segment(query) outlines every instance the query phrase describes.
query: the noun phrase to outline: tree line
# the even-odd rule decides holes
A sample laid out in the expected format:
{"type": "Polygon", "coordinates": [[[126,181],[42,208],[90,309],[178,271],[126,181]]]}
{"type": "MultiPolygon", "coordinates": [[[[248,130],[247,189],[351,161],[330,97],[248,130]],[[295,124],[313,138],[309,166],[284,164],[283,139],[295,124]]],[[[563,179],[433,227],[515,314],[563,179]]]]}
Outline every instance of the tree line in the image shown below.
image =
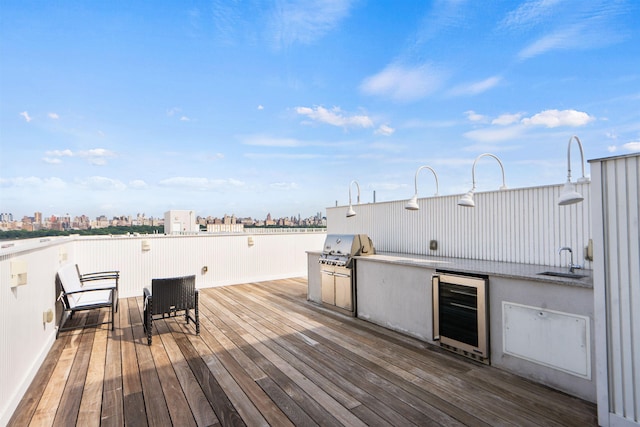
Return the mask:
{"type": "Polygon", "coordinates": [[[13,240],[57,236],[68,236],[72,234],[77,235],[122,235],[130,233],[149,234],[164,234],[164,226],[110,226],[102,228],[94,228],[83,230],[58,230],[44,229],[32,231],[20,230],[16,230],[0,231],[0,240],[13,240]]]}

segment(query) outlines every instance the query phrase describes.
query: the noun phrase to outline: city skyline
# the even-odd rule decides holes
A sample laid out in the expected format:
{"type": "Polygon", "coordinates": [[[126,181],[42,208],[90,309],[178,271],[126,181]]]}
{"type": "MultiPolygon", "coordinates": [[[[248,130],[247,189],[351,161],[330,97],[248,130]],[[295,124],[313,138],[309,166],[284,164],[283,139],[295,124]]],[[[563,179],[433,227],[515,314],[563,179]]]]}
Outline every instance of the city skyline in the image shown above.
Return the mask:
{"type": "MultiPolygon", "coordinates": [[[[25,218],[29,218],[35,222],[43,223],[52,219],[56,220],[69,218],[74,220],[82,218],[90,220],[105,220],[110,221],[118,219],[125,219],[132,221],[144,219],[163,220],[167,212],[157,216],[149,215],[148,217],[145,213],[127,214],[122,214],[110,216],[102,214],[94,217],[84,214],[67,213],[63,214],[44,214],[37,210],[30,215],[15,215],[10,212],[0,212],[0,222],[10,222],[14,221],[18,222],[25,218]]],[[[294,219],[300,220],[304,219],[317,218],[321,219],[325,216],[319,210],[315,215],[307,216],[302,216],[300,213],[292,215],[280,216],[273,216],[270,212],[262,218],[232,214],[226,213],[220,216],[208,214],[203,214],[193,211],[195,215],[196,220],[225,220],[230,217],[236,220],[242,220],[265,221],[271,220],[294,219]]],[[[188,209],[178,211],[189,211],[188,209]]]]}
{"type": "MultiPolygon", "coordinates": [[[[574,134],[581,139],[586,160],[640,151],[640,3],[632,0],[575,2],[564,0],[496,1],[489,4],[462,0],[411,2],[353,0],[258,2],[212,1],[181,4],[55,2],[38,4],[21,2],[3,3],[0,26],[0,140],[0,210],[21,217],[40,211],[114,217],[124,212],[145,212],[157,218],[170,209],[191,209],[197,212],[236,212],[253,218],[286,217],[297,211],[305,218],[336,204],[347,206],[351,180],[359,183],[362,203],[410,199],[414,192],[414,175],[419,166],[428,165],[438,172],[440,195],[463,194],[471,188],[471,165],[481,153],[492,152],[502,160],[509,189],[563,183],[567,176],[567,143],[574,134]]],[[[477,164],[477,191],[496,190],[501,183],[499,171],[489,158],[477,164]]],[[[432,175],[419,177],[419,198],[436,193],[432,175]]],[[[571,150],[574,180],[580,168],[577,148],[571,150]]]]}

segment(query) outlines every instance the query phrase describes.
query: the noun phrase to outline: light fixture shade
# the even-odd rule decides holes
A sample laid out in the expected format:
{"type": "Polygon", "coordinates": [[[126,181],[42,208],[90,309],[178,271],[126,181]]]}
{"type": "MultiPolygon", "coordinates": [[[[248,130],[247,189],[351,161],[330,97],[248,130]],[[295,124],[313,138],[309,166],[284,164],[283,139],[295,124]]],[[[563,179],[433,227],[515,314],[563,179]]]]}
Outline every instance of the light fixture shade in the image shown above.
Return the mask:
{"type": "Polygon", "coordinates": [[[352,205],[349,205],[349,208],[346,214],[346,217],[352,217],[356,215],[356,213],[353,208],[352,205]]]}
{"type": "Polygon", "coordinates": [[[458,203],[459,206],[468,207],[475,207],[475,203],[473,197],[473,191],[469,191],[462,197],[461,198],[458,203]]]}
{"type": "Polygon", "coordinates": [[[563,206],[577,203],[582,202],[584,198],[581,194],[576,191],[575,186],[572,182],[568,181],[565,184],[558,200],[558,205],[563,206]]]}
{"type": "Polygon", "coordinates": [[[405,207],[405,209],[410,210],[419,210],[419,206],[417,202],[417,194],[415,194],[409,201],[405,207]]]}

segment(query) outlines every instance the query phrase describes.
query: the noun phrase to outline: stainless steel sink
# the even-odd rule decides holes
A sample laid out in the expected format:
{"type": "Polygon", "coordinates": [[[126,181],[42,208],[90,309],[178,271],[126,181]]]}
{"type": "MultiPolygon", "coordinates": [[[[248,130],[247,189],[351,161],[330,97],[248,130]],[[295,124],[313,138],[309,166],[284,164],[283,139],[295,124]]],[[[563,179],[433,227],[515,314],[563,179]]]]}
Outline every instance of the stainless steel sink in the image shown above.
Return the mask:
{"type": "Polygon", "coordinates": [[[569,278],[578,279],[583,278],[588,276],[586,275],[585,275],[574,273],[563,272],[545,271],[546,272],[538,273],[539,275],[543,275],[557,277],[569,278]]]}

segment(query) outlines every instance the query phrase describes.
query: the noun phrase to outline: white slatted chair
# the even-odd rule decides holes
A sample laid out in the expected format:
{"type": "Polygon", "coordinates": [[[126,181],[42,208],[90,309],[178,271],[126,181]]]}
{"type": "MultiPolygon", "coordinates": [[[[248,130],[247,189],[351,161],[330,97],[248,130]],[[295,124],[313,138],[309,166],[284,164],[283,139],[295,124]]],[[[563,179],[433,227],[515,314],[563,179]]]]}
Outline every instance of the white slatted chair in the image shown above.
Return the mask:
{"type": "Polygon", "coordinates": [[[62,303],[63,308],[56,337],[63,331],[72,329],[105,324],[111,324],[111,330],[114,330],[114,314],[117,309],[119,272],[115,271],[90,273],[84,275],[80,274],[78,266],[74,264],[67,264],[60,268],[57,274],[61,289],[58,299],[62,303]],[[76,312],[97,309],[110,308],[109,321],[65,327],[65,323],[76,312]]]}

